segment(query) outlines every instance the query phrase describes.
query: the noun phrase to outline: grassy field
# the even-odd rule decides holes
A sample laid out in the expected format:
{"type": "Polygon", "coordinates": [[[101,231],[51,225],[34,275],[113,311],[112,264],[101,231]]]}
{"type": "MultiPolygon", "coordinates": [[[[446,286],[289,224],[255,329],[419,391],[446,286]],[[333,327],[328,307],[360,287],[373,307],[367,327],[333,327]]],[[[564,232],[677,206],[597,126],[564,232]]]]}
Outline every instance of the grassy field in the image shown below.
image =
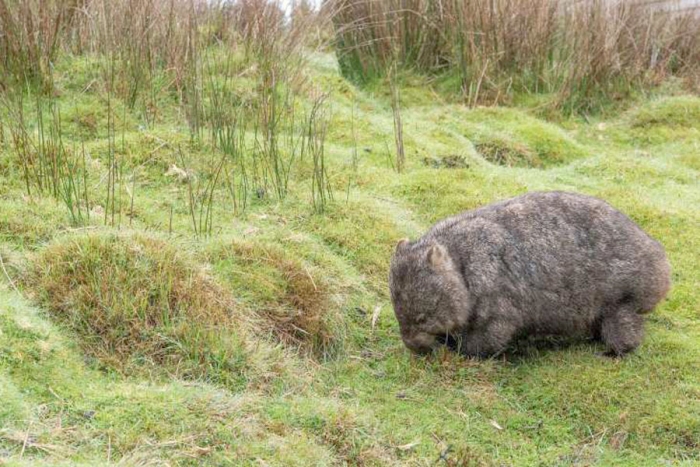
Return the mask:
{"type": "MultiPolygon", "coordinates": [[[[321,204],[311,187],[319,173],[309,153],[299,162],[282,201],[256,186],[243,211],[234,199],[235,189],[214,182],[218,160],[207,145],[194,140],[178,106],[160,98],[158,115],[149,117],[112,95],[108,112],[104,94],[91,88],[92,58],[64,56],[54,65],[62,144],[75,150],[85,175],[76,192],[87,199],[81,211],[67,211],[65,200],[27,192],[24,173],[11,138],[7,113],[0,143],[0,252],[5,270],[0,288],[0,465],[451,465],[696,465],[700,463],[700,98],[668,86],[594,117],[544,118],[535,101],[515,107],[469,108],[443,100],[418,78],[404,81],[400,91],[406,164],[401,174],[394,169],[394,119],[389,92],[382,87],[358,89],[340,76],[333,54],[316,53],[305,70],[306,78],[327,93],[323,186],[331,186],[332,198],[321,204]],[[647,321],[646,341],[638,351],[620,360],[599,357],[600,345],[591,342],[523,341],[497,360],[471,361],[442,350],[423,359],[411,355],[402,344],[388,296],[388,262],[398,238],[415,238],[441,217],[530,191],[557,189],[600,196],[630,216],[666,247],[673,269],[673,290],[647,321]]],[[[30,134],[38,127],[27,110],[30,134]]]]}

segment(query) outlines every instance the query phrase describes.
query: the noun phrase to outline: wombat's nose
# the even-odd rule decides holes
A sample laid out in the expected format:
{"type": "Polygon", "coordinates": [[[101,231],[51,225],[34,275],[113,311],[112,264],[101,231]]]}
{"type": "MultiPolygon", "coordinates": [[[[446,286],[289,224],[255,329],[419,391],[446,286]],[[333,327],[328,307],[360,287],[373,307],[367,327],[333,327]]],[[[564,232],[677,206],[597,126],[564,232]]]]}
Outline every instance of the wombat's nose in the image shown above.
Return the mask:
{"type": "Polygon", "coordinates": [[[415,353],[420,354],[425,354],[430,352],[435,345],[436,341],[434,337],[428,334],[419,334],[412,336],[404,336],[403,339],[405,344],[409,349],[415,353]]]}

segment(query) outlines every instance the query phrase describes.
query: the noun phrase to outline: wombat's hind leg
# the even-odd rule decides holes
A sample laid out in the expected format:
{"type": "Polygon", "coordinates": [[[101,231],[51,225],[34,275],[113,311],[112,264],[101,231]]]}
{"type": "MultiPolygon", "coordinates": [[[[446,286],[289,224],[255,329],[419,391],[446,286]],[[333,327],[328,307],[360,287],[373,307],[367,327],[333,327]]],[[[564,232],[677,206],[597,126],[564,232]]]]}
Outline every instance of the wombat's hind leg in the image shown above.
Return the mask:
{"type": "Polygon", "coordinates": [[[643,330],[644,320],[643,316],[628,308],[624,307],[605,317],[602,322],[601,327],[601,337],[603,341],[608,347],[609,355],[616,356],[621,356],[637,348],[641,343],[643,336],[643,330]]]}

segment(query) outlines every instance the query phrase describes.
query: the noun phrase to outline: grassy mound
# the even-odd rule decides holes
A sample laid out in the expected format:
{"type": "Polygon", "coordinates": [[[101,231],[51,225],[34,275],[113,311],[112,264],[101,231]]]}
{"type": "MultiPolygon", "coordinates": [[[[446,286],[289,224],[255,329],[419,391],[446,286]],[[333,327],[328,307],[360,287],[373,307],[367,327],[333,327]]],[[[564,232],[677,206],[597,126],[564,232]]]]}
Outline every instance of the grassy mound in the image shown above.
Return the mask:
{"type": "Polygon", "coordinates": [[[271,465],[340,465],[348,454],[336,448],[336,439],[331,437],[346,425],[353,429],[343,441],[363,447],[365,433],[372,435],[376,432],[371,419],[360,418],[357,409],[340,407],[333,399],[316,395],[304,397],[295,392],[291,405],[255,389],[237,394],[208,384],[178,381],[148,381],[136,378],[116,378],[104,375],[85,366],[76,346],[36,308],[29,305],[16,294],[5,290],[0,282],[0,387],[0,465],[105,465],[113,463],[128,465],[216,465],[265,463],[271,465]]]}
{"type": "Polygon", "coordinates": [[[385,206],[373,199],[366,199],[361,202],[356,201],[345,204],[338,203],[330,207],[323,218],[319,216],[311,217],[303,226],[306,230],[322,239],[333,251],[344,257],[363,274],[367,287],[380,294],[388,293],[387,274],[390,259],[397,241],[409,234],[407,226],[401,224],[400,215],[402,211],[398,205],[385,206]]]}
{"type": "Polygon", "coordinates": [[[631,116],[630,125],[634,128],[646,128],[654,126],[676,126],[686,128],[700,128],[700,97],[694,96],[672,96],[653,101],[636,109],[631,116]]]}
{"type": "Polygon", "coordinates": [[[499,165],[510,167],[516,166],[535,167],[541,167],[542,163],[540,159],[526,146],[522,145],[506,140],[495,140],[481,142],[475,144],[475,149],[483,158],[492,163],[499,165]]]}
{"type": "Polygon", "coordinates": [[[128,372],[145,365],[151,367],[163,365],[180,376],[192,378],[201,377],[231,384],[242,383],[250,363],[250,355],[245,342],[247,318],[236,312],[233,297],[214,282],[204,270],[174,246],[160,239],[139,234],[96,234],[87,236],[65,237],[54,242],[37,254],[25,278],[26,284],[40,303],[59,321],[78,334],[83,350],[107,367],[128,372]]]}
{"type": "Polygon", "coordinates": [[[319,356],[325,356],[336,352],[342,344],[345,324],[342,317],[332,301],[332,292],[327,281],[318,268],[290,254],[276,244],[237,240],[213,246],[210,259],[215,269],[229,287],[261,317],[261,326],[283,343],[311,352],[319,356]]]}
{"type": "MultiPolygon", "coordinates": [[[[670,96],[651,101],[633,109],[623,119],[625,132],[622,138],[638,145],[643,144],[659,145],[661,144],[690,142],[692,148],[692,144],[700,135],[700,97],[694,96],[670,96]]],[[[694,167],[692,161],[697,158],[697,151],[691,150],[694,154],[690,156],[690,166],[694,167]]],[[[688,148],[682,151],[687,152],[688,148]]]]}
{"type": "Polygon", "coordinates": [[[586,156],[586,151],[559,127],[533,117],[521,111],[505,108],[479,108],[471,110],[454,109],[460,116],[459,123],[453,123],[446,119],[446,124],[454,130],[470,139],[473,143],[477,152],[485,159],[492,163],[507,166],[517,166],[541,168],[564,164],[578,158],[586,156]]]}
{"type": "Polygon", "coordinates": [[[464,171],[423,169],[415,171],[405,176],[403,180],[392,188],[392,194],[404,201],[409,209],[429,226],[443,218],[451,216],[465,210],[471,210],[489,203],[511,197],[515,193],[521,193],[526,191],[526,187],[517,178],[502,179],[497,183],[492,183],[488,176],[473,170],[464,171]]]}

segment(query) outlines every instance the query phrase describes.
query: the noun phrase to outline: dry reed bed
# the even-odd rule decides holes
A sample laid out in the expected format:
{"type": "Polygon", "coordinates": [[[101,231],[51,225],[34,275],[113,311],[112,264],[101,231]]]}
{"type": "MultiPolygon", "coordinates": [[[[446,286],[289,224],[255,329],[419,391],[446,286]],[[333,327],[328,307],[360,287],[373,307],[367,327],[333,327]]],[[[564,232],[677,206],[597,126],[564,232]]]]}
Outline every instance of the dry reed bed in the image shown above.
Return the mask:
{"type": "Polygon", "coordinates": [[[555,104],[577,110],[586,110],[597,105],[601,99],[614,99],[634,88],[653,86],[669,76],[681,76],[697,88],[700,69],[700,17],[691,11],[671,13],[644,3],[596,0],[581,2],[566,0],[496,0],[488,2],[466,2],[459,0],[334,0],[332,8],[341,68],[346,76],[363,81],[386,75],[395,63],[406,69],[434,75],[452,75],[453,86],[470,104],[506,102],[514,91],[557,93],[555,104]]]}

